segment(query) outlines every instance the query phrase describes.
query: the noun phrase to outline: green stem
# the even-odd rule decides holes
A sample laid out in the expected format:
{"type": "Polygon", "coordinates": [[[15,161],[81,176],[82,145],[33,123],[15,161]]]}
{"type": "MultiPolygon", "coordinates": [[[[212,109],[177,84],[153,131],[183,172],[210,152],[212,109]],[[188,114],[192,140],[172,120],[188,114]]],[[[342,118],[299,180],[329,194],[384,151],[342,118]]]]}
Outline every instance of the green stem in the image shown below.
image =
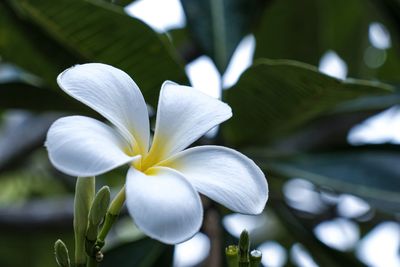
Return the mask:
{"type": "Polygon", "coordinates": [[[93,200],[95,193],[95,177],[77,177],[76,188],[74,203],[74,222],[73,220],[75,239],[75,263],[77,267],[83,266],[87,265],[86,264],[85,237],[88,224],[88,216],[89,210],[93,200]]]}
{"type": "Polygon", "coordinates": [[[91,257],[88,257],[87,263],[87,267],[97,267],[98,265],[98,263],[95,258],[91,257]]]}

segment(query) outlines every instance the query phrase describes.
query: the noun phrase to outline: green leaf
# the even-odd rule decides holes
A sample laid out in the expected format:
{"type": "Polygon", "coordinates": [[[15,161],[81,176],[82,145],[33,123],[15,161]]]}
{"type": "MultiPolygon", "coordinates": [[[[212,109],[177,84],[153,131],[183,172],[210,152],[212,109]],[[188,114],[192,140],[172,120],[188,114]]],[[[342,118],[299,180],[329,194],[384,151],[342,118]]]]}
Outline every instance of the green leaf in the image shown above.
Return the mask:
{"type": "Polygon", "coordinates": [[[149,238],[145,238],[134,242],[124,244],[116,247],[104,253],[104,259],[100,266],[101,267],[112,267],[116,266],[121,267],[151,267],[166,266],[164,267],[172,266],[172,261],[173,247],[165,245],[159,242],[149,238]]]}
{"type": "MultiPolygon", "coordinates": [[[[365,265],[355,258],[354,254],[340,252],[328,246],[317,239],[312,230],[314,226],[311,222],[296,216],[294,212],[279,198],[271,198],[269,204],[279,219],[279,223],[285,228],[288,233],[288,237],[284,240],[293,239],[297,242],[301,242],[306,247],[308,251],[319,266],[330,267],[352,266],[356,267],[364,267],[365,265]]],[[[275,188],[275,192],[282,191],[278,188],[275,188]]]]}
{"type": "Polygon", "coordinates": [[[233,118],[223,125],[222,131],[227,140],[237,145],[260,145],[269,143],[273,140],[283,136],[303,126],[312,120],[328,113],[340,104],[360,97],[385,95],[391,92],[391,87],[377,82],[350,80],[342,81],[318,72],[315,68],[309,65],[293,61],[283,60],[270,60],[264,59],[258,61],[243,74],[237,84],[229,90],[225,91],[225,101],[232,107],[234,114],[233,118]]]}
{"type": "Polygon", "coordinates": [[[235,49],[243,37],[249,33],[254,23],[260,16],[264,6],[263,1],[253,0],[214,0],[210,1],[196,0],[182,0],[181,2],[188,21],[188,26],[194,38],[204,53],[213,59],[219,71],[223,74],[235,49]]]}
{"type": "MultiPolygon", "coordinates": [[[[124,12],[122,8],[105,2],[92,0],[59,0],[56,5],[52,0],[25,0],[13,2],[15,12],[29,23],[38,27],[51,39],[56,41],[62,48],[62,52],[72,57],[76,63],[93,62],[103,62],[119,68],[127,72],[138,84],[149,103],[154,104],[158,96],[160,85],[167,79],[182,83],[187,82],[183,69],[166,38],[162,38],[141,21],[130,17],[124,12]]],[[[56,79],[55,75],[52,79],[56,79]]]]}
{"type": "Polygon", "coordinates": [[[350,77],[367,78],[376,78],[388,81],[399,82],[399,75],[395,74],[400,67],[400,54],[399,36],[396,25],[392,20],[380,12],[372,2],[379,2],[384,7],[386,1],[340,0],[335,1],[323,0],[310,0],[300,1],[283,0],[270,2],[261,20],[260,26],[255,33],[257,45],[256,44],[255,58],[265,57],[277,59],[281,58],[298,60],[317,66],[323,54],[329,50],[335,51],[346,63],[350,77]],[[369,24],[376,21],[384,24],[391,34],[392,47],[385,51],[379,51],[375,49],[373,54],[370,53],[372,48],[368,38],[369,24]],[[367,53],[371,56],[385,57],[383,64],[370,68],[366,62],[367,53]]]}
{"type": "Polygon", "coordinates": [[[9,118],[3,121],[0,138],[0,172],[12,169],[16,165],[24,163],[23,159],[25,159],[35,150],[40,147],[43,147],[44,140],[48,129],[54,121],[59,117],[54,114],[47,114],[35,115],[25,112],[20,111],[20,112],[9,113],[4,116],[9,115],[9,118]]]}
{"type": "Polygon", "coordinates": [[[2,59],[13,63],[27,71],[41,78],[52,88],[58,88],[56,81],[57,75],[66,68],[77,63],[78,61],[77,57],[65,50],[62,45],[49,38],[41,29],[21,19],[12,9],[7,1],[0,1],[0,54],[2,59]]]}
{"type": "Polygon", "coordinates": [[[58,93],[44,85],[42,81],[35,77],[3,63],[0,67],[0,109],[28,109],[32,111],[73,111],[86,113],[90,113],[89,109],[65,94],[60,89],[58,93]]]}
{"type": "Polygon", "coordinates": [[[43,227],[29,228],[29,225],[25,222],[24,227],[13,227],[1,225],[0,230],[1,239],[0,244],[1,244],[0,257],[2,266],[13,267],[27,266],[34,267],[38,267],[49,266],[53,267],[57,266],[54,259],[54,254],[50,252],[56,238],[61,238],[66,241],[67,244],[73,244],[73,236],[70,231],[70,227],[61,227],[64,218],[48,227],[43,227]],[[24,254],[20,254],[22,250],[24,254]]]}
{"type": "Polygon", "coordinates": [[[395,212],[400,212],[400,170],[398,162],[400,162],[400,154],[398,150],[378,149],[360,149],[347,151],[326,153],[301,154],[293,156],[278,158],[269,156],[263,152],[252,152],[248,153],[263,169],[276,174],[287,177],[299,177],[310,180],[320,186],[331,188],[340,192],[344,192],[357,195],[369,201],[377,207],[383,210],[395,212]]]}
{"type": "Polygon", "coordinates": [[[130,4],[136,0],[104,0],[102,1],[108,2],[113,4],[122,6],[126,6],[130,4]]]}

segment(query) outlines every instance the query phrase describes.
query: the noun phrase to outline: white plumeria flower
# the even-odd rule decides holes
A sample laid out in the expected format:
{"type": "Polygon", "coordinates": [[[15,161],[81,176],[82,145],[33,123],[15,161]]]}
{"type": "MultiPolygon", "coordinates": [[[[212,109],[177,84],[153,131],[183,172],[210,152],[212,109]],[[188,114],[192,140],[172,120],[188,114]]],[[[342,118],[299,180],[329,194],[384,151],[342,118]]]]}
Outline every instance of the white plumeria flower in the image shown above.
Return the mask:
{"type": "Polygon", "coordinates": [[[197,232],[202,224],[203,210],[198,192],[203,194],[237,212],[249,214],[258,214],[262,212],[268,198],[268,187],[265,176],[252,160],[234,150],[225,147],[209,145],[185,149],[208,131],[232,116],[231,110],[229,106],[190,87],[178,85],[167,80],[162,86],[159,99],[154,137],[150,149],[150,132],[148,111],[143,97],[137,85],[125,72],[105,64],[92,63],[72,67],[59,75],[57,81],[60,87],[69,95],[92,108],[111,122],[114,128],[92,118],[81,116],[70,116],[59,119],[52,125],[47,135],[46,144],[52,164],[61,171],[69,175],[82,177],[99,175],[125,164],[130,164],[126,179],[126,202],[128,210],[138,227],[146,234],[165,243],[173,244],[187,240],[197,232]]]}

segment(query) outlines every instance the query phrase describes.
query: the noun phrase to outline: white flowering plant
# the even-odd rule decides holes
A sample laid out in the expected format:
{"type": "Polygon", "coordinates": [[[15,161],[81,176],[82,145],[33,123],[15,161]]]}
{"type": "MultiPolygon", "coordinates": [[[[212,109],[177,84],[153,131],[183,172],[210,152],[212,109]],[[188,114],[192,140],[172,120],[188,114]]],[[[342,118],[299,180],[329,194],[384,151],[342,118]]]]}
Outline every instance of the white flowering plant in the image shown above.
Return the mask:
{"type": "Polygon", "coordinates": [[[53,244],[58,266],[145,267],[173,266],[178,267],[246,267],[300,265],[306,257],[310,266],[398,266],[398,216],[400,204],[398,129],[399,71],[400,67],[398,1],[384,0],[366,4],[359,0],[338,1],[180,0],[2,0],[0,4],[0,267],[49,266],[55,263],[53,254],[49,252],[53,244]],[[385,228],[387,240],[369,238],[385,228]],[[179,24],[155,25],[153,19],[165,22],[168,17],[179,24]]]}

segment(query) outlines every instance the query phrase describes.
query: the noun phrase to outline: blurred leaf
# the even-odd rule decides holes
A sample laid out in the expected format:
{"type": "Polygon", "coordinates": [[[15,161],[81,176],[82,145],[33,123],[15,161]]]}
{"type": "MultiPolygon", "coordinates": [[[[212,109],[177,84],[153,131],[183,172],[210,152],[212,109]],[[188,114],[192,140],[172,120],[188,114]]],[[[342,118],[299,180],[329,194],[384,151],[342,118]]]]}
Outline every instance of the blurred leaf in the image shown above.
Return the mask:
{"type": "Polygon", "coordinates": [[[59,93],[44,86],[40,80],[33,76],[25,73],[15,68],[5,64],[0,65],[0,109],[28,109],[32,111],[78,111],[87,113],[88,108],[73,99],[65,94],[64,95],[60,89],[59,93]]]}
{"type": "Polygon", "coordinates": [[[27,266],[32,267],[39,267],[48,266],[50,267],[57,266],[51,249],[57,239],[62,238],[70,247],[73,243],[73,239],[72,228],[63,229],[63,232],[60,232],[60,229],[54,230],[50,228],[44,229],[29,229],[27,232],[22,229],[16,230],[11,230],[7,228],[0,228],[0,266],[15,267],[27,266]]]}
{"type": "MultiPolygon", "coordinates": [[[[282,58],[299,60],[314,65],[318,65],[320,59],[325,52],[333,49],[347,64],[349,76],[361,78],[378,78],[388,81],[400,81],[398,70],[400,66],[400,53],[399,37],[394,24],[379,12],[375,6],[370,3],[373,1],[355,0],[339,0],[335,1],[325,0],[309,0],[301,1],[282,0],[271,2],[263,16],[261,23],[255,34],[257,44],[254,58],[264,57],[276,59],[282,58]],[[371,47],[368,37],[369,24],[375,21],[383,23],[390,31],[392,42],[392,47],[385,51],[381,51],[386,59],[383,65],[372,68],[367,66],[365,60],[367,49],[371,47]]],[[[379,0],[375,2],[385,2],[379,0]]]]}
{"type": "MultiPolygon", "coordinates": [[[[56,230],[59,232],[64,232],[72,230],[73,212],[73,198],[62,197],[56,197],[57,185],[53,190],[53,197],[38,199],[23,199],[16,200],[12,203],[6,203],[5,207],[0,207],[0,228],[15,231],[29,231],[33,232],[38,231],[45,231],[56,230]]],[[[33,186],[32,183],[40,181],[42,187],[45,188],[45,179],[41,181],[39,177],[30,179],[28,186],[33,186]]],[[[58,181],[54,181],[47,186],[53,186],[58,181]]],[[[58,190],[58,195],[60,195],[60,190],[58,190]]]]}
{"type": "Polygon", "coordinates": [[[375,4],[380,8],[381,8],[384,13],[390,18],[397,27],[394,28],[398,31],[399,35],[400,33],[400,1],[398,0],[373,0],[374,4],[375,4]]]}
{"type": "MultiPolygon", "coordinates": [[[[177,56],[173,54],[169,44],[141,21],[130,17],[120,7],[110,4],[93,0],[58,0],[56,6],[52,0],[24,0],[22,1],[13,1],[14,10],[28,21],[41,28],[47,36],[61,45],[64,52],[76,59],[76,63],[82,63],[86,61],[107,63],[124,70],[135,79],[149,103],[154,104],[158,96],[159,89],[163,81],[168,79],[183,83],[187,81],[183,68],[177,61],[177,56]]],[[[56,79],[56,75],[52,79],[56,79]]]]}
{"type": "Polygon", "coordinates": [[[0,55],[2,59],[11,62],[43,79],[52,88],[58,88],[56,82],[56,78],[59,73],[66,68],[78,62],[77,57],[65,50],[62,45],[48,37],[41,29],[30,24],[21,19],[11,8],[7,1],[0,1],[0,55]]]}
{"type": "Polygon", "coordinates": [[[325,116],[319,117],[288,136],[281,139],[273,144],[273,149],[283,152],[293,152],[300,151],[304,152],[311,151],[320,151],[328,149],[348,148],[350,145],[347,139],[348,134],[351,129],[358,124],[382,111],[400,103],[400,94],[396,90],[393,94],[382,96],[362,97],[339,104],[333,111],[325,116]]]}
{"type": "Polygon", "coordinates": [[[134,2],[135,1],[137,0],[104,0],[102,1],[108,2],[113,4],[122,6],[126,6],[134,2]]]}
{"type": "Polygon", "coordinates": [[[6,123],[3,123],[0,134],[0,171],[6,170],[18,163],[23,163],[22,159],[24,159],[33,151],[37,148],[43,146],[44,141],[47,131],[50,126],[59,116],[55,114],[50,114],[34,115],[28,112],[16,111],[17,112],[8,113],[6,123]]]}
{"type": "Polygon", "coordinates": [[[268,147],[281,153],[288,153],[316,151],[325,151],[328,149],[333,149],[348,148],[350,145],[347,139],[348,134],[351,128],[358,124],[363,122],[366,119],[376,114],[377,110],[373,111],[366,110],[364,111],[335,114],[329,114],[316,119],[292,133],[278,140],[268,147]]]}
{"type": "Polygon", "coordinates": [[[178,29],[173,29],[169,30],[166,34],[167,37],[171,42],[174,47],[179,53],[181,57],[184,62],[190,62],[202,55],[202,54],[197,47],[193,40],[190,36],[189,30],[186,28],[182,28],[178,29]]]}
{"type": "MultiPolygon", "coordinates": [[[[328,267],[340,267],[345,266],[360,267],[365,265],[359,261],[351,254],[338,251],[326,245],[316,238],[313,232],[313,225],[308,222],[301,219],[297,216],[295,214],[283,201],[273,197],[269,202],[269,204],[279,219],[280,223],[287,231],[289,235],[289,238],[293,238],[295,241],[299,242],[305,246],[312,257],[319,266],[328,267]]],[[[278,187],[276,190],[281,191],[278,187]]]]}
{"type": "Polygon", "coordinates": [[[193,37],[205,54],[211,57],[214,61],[219,71],[223,74],[236,47],[244,36],[249,33],[254,23],[260,16],[264,6],[264,1],[256,0],[215,0],[211,1],[195,0],[181,0],[182,5],[188,22],[188,26],[191,32],[193,37]]]}
{"type": "Polygon", "coordinates": [[[377,77],[384,80],[393,81],[399,84],[400,80],[399,76],[400,62],[400,1],[396,0],[371,0],[378,7],[377,9],[381,11],[385,19],[378,19],[379,22],[383,22],[385,27],[388,29],[390,35],[391,43],[391,48],[385,51],[386,60],[382,66],[377,69],[377,77]]]}
{"type": "Polygon", "coordinates": [[[373,96],[361,97],[357,99],[341,103],[337,106],[333,112],[334,114],[336,113],[340,114],[345,113],[363,112],[368,111],[372,111],[374,112],[386,109],[390,107],[395,105],[400,104],[400,90],[396,89],[392,94],[380,96],[373,96]]]}
{"type": "Polygon", "coordinates": [[[400,162],[400,151],[398,148],[393,150],[383,149],[364,149],[360,148],[356,150],[326,153],[300,154],[295,156],[278,158],[269,156],[266,152],[249,152],[248,154],[265,169],[271,172],[288,177],[300,177],[311,181],[320,186],[328,187],[338,191],[357,195],[369,201],[378,208],[388,211],[396,212],[400,212],[400,168],[398,163],[400,162]]]}
{"type": "Polygon", "coordinates": [[[104,253],[105,256],[103,262],[99,265],[102,267],[112,267],[116,266],[121,267],[157,267],[162,266],[168,267],[172,265],[173,246],[168,246],[161,243],[155,240],[148,238],[144,238],[137,241],[121,245],[109,250],[104,253]]]}
{"type": "Polygon", "coordinates": [[[234,110],[234,117],[223,125],[222,132],[229,141],[237,145],[251,144],[256,145],[266,144],[289,133],[314,119],[326,114],[340,104],[360,97],[385,95],[391,92],[391,87],[375,82],[351,80],[342,81],[318,72],[315,68],[309,65],[293,61],[283,60],[270,60],[264,59],[257,62],[244,73],[236,85],[229,90],[225,91],[225,100],[234,110]]]}

